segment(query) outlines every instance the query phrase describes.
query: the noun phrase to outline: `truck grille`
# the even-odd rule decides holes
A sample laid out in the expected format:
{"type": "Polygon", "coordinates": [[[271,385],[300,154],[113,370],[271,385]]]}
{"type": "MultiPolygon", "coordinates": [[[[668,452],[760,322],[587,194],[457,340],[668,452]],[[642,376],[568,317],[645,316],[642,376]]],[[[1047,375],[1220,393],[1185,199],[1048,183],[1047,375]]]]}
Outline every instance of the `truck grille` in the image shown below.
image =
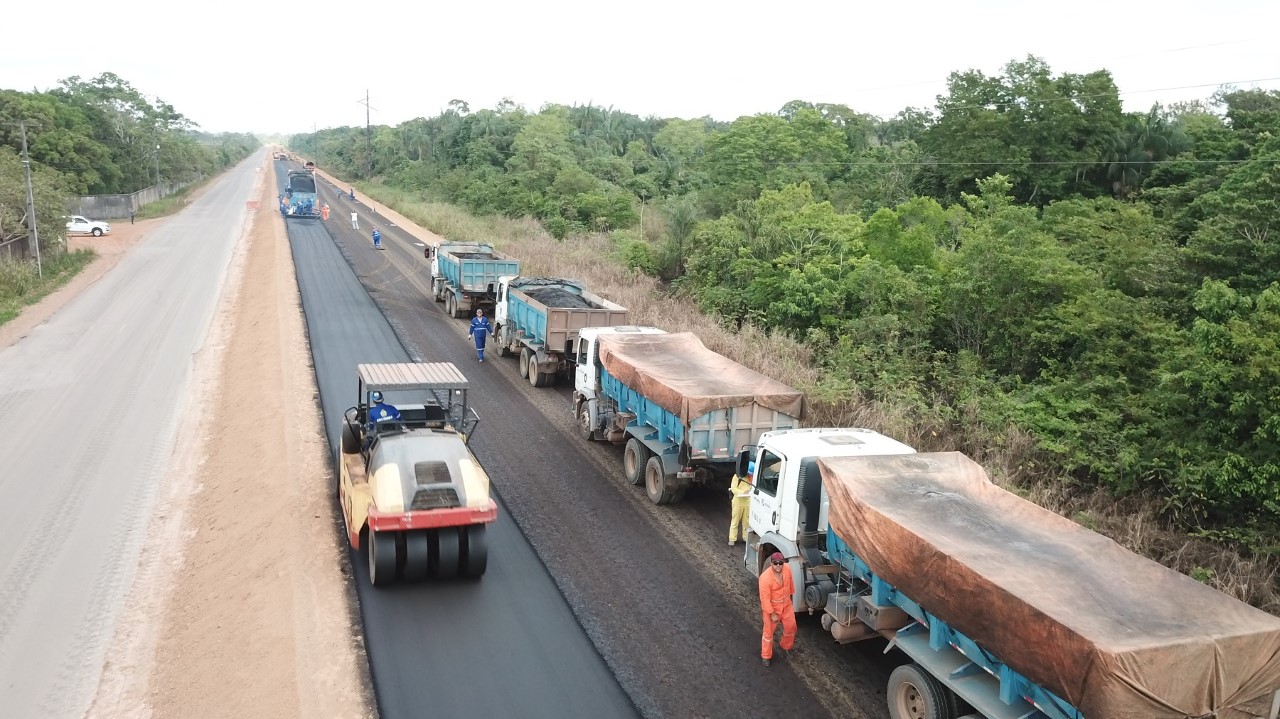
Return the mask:
{"type": "Polygon", "coordinates": [[[440,488],[420,489],[415,493],[410,510],[425,510],[451,508],[461,506],[456,491],[453,487],[438,487],[440,488]]]}

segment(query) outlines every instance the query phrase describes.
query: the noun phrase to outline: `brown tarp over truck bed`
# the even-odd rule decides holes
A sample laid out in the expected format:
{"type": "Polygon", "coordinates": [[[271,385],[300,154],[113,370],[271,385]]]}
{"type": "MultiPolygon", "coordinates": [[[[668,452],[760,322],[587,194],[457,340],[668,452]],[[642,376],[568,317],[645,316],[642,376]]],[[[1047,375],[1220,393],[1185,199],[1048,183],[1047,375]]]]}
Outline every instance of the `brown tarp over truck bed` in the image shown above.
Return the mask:
{"type": "Polygon", "coordinates": [[[993,485],[982,468],[959,452],[819,460],[830,503],[830,526],[874,571],[933,614],[981,644],[1015,670],[1078,707],[1087,719],[1184,719],[1197,716],[1230,719],[1269,715],[1272,693],[1280,687],[1280,620],[1163,566],[1129,552],[1112,541],[993,485]]]}
{"type": "Polygon", "coordinates": [[[743,366],[706,348],[695,334],[686,332],[666,334],[602,334],[598,341],[600,360],[610,374],[668,411],[679,416],[685,424],[711,411],[754,403],[802,420],[803,396],[801,392],[743,366]]]}

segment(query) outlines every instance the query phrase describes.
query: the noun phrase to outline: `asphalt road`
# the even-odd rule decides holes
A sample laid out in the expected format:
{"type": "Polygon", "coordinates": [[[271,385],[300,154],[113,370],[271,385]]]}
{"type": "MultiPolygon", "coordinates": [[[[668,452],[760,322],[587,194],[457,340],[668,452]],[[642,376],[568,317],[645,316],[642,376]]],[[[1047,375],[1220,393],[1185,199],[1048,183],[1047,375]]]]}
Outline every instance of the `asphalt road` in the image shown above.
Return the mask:
{"type": "Polygon", "coordinates": [[[122,600],[132,580],[158,486],[172,453],[191,375],[193,356],[202,345],[214,312],[263,157],[261,151],[217,180],[191,205],[158,227],[124,256],[113,269],[22,340],[0,352],[0,454],[6,466],[0,477],[0,522],[8,539],[0,545],[0,715],[7,717],[80,717],[89,705],[122,600]]]}
{"type": "Polygon", "coordinates": [[[620,477],[620,448],[579,438],[567,387],[536,389],[518,376],[515,360],[489,352],[490,361],[477,365],[464,321],[448,318],[429,294],[429,262],[422,257],[422,243],[360,201],[353,203],[322,181],[320,196],[334,208],[327,229],[413,358],[456,362],[473,382],[472,400],[483,420],[471,444],[501,494],[506,510],[527,536],[597,649],[643,714],[650,717],[801,716],[885,717],[884,684],[896,658],[880,656],[884,643],[836,646],[813,618],[801,617],[800,653],[767,669],[758,664],[760,620],[754,582],[741,563],[742,548],[725,547],[728,522],[728,496],[717,491],[692,491],[681,505],[658,507],[620,477]],[[373,251],[368,233],[378,226],[387,250],[373,251]],[[349,216],[353,206],[360,215],[360,232],[350,230],[349,216]]]}
{"type": "MultiPolygon", "coordinates": [[[[498,521],[488,529],[489,563],[485,576],[477,581],[455,581],[375,589],[369,584],[365,556],[353,551],[351,559],[379,711],[385,719],[430,715],[446,717],[634,717],[637,711],[591,643],[525,537],[512,521],[507,507],[501,506],[498,521]]],[[[287,225],[297,272],[328,438],[336,452],[342,414],[356,400],[355,367],[360,362],[403,362],[412,359],[318,220],[290,220],[287,225]]]]}

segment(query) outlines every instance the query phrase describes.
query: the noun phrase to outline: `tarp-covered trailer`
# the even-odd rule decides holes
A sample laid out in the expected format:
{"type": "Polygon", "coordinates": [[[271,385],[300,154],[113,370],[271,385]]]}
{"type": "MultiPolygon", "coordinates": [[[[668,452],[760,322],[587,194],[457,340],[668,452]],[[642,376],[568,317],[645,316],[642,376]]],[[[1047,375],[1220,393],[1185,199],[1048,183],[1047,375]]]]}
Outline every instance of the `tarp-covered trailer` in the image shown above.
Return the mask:
{"type": "Polygon", "coordinates": [[[585,435],[626,444],[623,455],[624,474],[631,483],[644,486],[652,502],[662,504],[679,501],[692,484],[726,480],[732,473],[739,448],[754,443],[763,432],[799,427],[805,400],[802,392],[745,367],[705,347],[694,333],[667,333],[651,328],[616,327],[580,330],[574,398],[580,424],[585,435]]]}
{"type": "Polygon", "coordinates": [[[932,676],[987,717],[1047,717],[1051,719],[1254,719],[1274,719],[1280,711],[1280,620],[1168,568],[1126,550],[1113,541],[994,485],[979,465],[958,452],[817,459],[822,481],[826,560],[840,569],[844,582],[826,601],[824,627],[865,616],[903,616],[894,631],[878,628],[932,676]]]}
{"type": "Polygon", "coordinates": [[[525,277],[503,277],[500,283],[495,314],[498,353],[503,356],[518,352],[520,374],[536,387],[551,386],[560,378],[571,375],[576,356],[574,350],[580,329],[592,327],[625,326],[630,318],[626,308],[587,291],[582,283],[575,280],[525,277]]]}

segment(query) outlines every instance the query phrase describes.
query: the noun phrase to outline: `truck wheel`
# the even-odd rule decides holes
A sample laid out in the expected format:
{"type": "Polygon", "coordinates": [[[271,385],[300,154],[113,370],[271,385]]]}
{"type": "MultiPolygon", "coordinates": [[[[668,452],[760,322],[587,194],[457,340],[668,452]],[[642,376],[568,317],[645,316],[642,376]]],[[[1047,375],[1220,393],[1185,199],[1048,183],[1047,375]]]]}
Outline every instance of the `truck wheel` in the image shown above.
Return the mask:
{"type": "Polygon", "coordinates": [[[452,294],[446,293],[444,300],[446,314],[451,317],[455,317],[454,310],[455,299],[452,294]]]}
{"type": "Polygon", "coordinates": [[[536,388],[547,387],[550,383],[549,375],[538,371],[536,363],[530,362],[528,378],[531,385],[536,388]]]}
{"type": "Polygon", "coordinates": [[[442,303],[445,299],[445,295],[441,289],[438,288],[434,290],[434,301],[438,303],[442,303]]]}
{"type": "Polygon", "coordinates": [[[443,527],[436,531],[435,550],[432,565],[432,576],[438,579],[453,579],[457,574],[459,565],[460,549],[459,527],[443,527]]]}
{"type": "Polygon", "coordinates": [[[579,426],[579,432],[582,437],[589,441],[593,440],[595,437],[594,427],[589,409],[589,405],[585,402],[580,405],[578,414],[579,426]]]}
{"type": "Polygon", "coordinates": [[[477,578],[483,575],[487,567],[487,553],[486,526],[481,524],[467,526],[462,532],[462,560],[460,570],[460,575],[469,578],[477,578]]]}
{"type": "Polygon", "coordinates": [[[404,532],[404,564],[401,577],[406,581],[417,582],[427,578],[429,569],[429,540],[425,530],[414,530],[404,532]]]}
{"type": "Polygon", "coordinates": [[[676,482],[674,477],[669,477],[665,474],[661,458],[657,456],[651,456],[645,466],[645,485],[648,496],[652,502],[659,505],[673,503],[676,493],[675,488],[676,482]]]}
{"type": "Polygon", "coordinates": [[[346,454],[354,454],[360,452],[360,441],[359,436],[355,428],[348,420],[344,419],[341,440],[341,451],[346,454]]]}
{"type": "Polygon", "coordinates": [[[956,719],[951,710],[953,702],[948,701],[948,690],[935,678],[915,664],[901,665],[893,671],[889,679],[887,696],[890,719],[956,719]]]}
{"type": "Polygon", "coordinates": [[[528,378],[529,376],[532,353],[528,348],[524,348],[520,353],[519,364],[519,373],[522,378],[528,378]]]}
{"type": "Polygon", "coordinates": [[[496,351],[499,357],[508,357],[512,355],[511,349],[508,343],[504,342],[497,346],[496,351]]]}
{"type": "Polygon", "coordinates": [[[633,437],[629,439],[624,449],[623,462],[624,475],[629,484],[640,487],[645,481],[645,467],[650,455],[648,448],[639,440],[633,437]]]}
{"type": "Polygon", "coordinates": [[[468,316],[468,312],[461,305],[455,295],[452,301],[452,316],[456,319],[461,319],[468,316]]]}
{"type": "Polygon", "coordinates": [[[373,531],[370,527],[367,539],[370,581],[373,586],[384,586],[390,584],[394,580],[396,568],[396,543],[394,533],[373,531]]]}

